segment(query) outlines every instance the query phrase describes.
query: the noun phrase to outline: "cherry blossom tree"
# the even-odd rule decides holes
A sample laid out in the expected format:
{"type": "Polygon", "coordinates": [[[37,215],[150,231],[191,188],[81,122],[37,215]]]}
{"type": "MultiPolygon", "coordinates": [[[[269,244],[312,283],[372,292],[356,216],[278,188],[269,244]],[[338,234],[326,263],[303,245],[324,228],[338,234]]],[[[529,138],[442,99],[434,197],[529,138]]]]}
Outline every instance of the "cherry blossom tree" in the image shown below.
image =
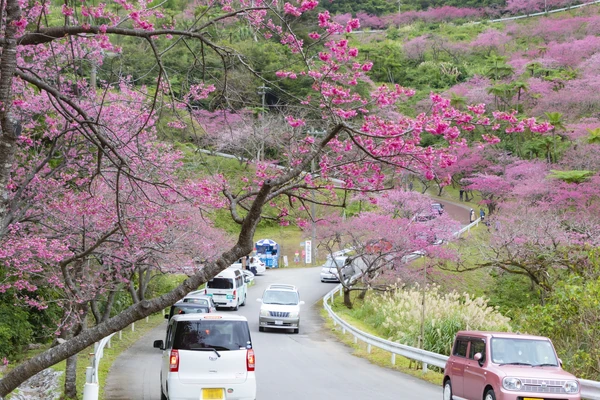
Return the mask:
{"type": "Polygon", "coordinates": [[[482,125],[490,130],[481,136],[481,143],[497,143],[494,131],[544,133],[552,126],[501,112],[488,117],[484,105],[469,106],[465,112],[452,107],[447,99],[431,93],[431,109],[415,118],[394,114],[397,104],[415,93],[401,86],[370,86],[368,95],[358,89],[373,63],[361,62],[357,51],[341,35],[361,27],[357,18],[340,25],[326,11],[317,15],[305,40],[294,32],[300,16],[302,28],[318,3],[313,0],[293,1],[280,5],[259,0],[210,2],[180,24],[166,15],[161,5],[151,8],[150,3],[119,0],[117,5],[95,4],[68,1],[61,7],[6,0],[1,34],[0,85],[0,246],[14,278],[9,284],[36,291],[25,275],[55,272],[57,286],[64,286],[76,303],[85,308],[102,289],[103,278],[122,279],[126,285],[139,264],[163,265],[165,252],[175,252],[190,260],[195,254],[181,244],[181,236],[195,235],[186,228],[195,222],[181,217],[193,209],[200,215],[223,206],[240,229],[236,242],[224,248],[208,247],[202,253],[205,262],[178,287],[162,296],[141,301],[15,367],[0,380],[0,396],[5,396],[32,375],[83,350],[96,341],[174,303],[251,250],[255,229],[262,219],[274,219],[283,224],[306,222],[306,205],[313,202],[341,208],[349,192],[369,193],[393,187],[395,177],[408,168],[433,180],[435,167],[451,165],[456,160],[455,151],[467,144],[459,135],[482,125]],[[207,168],[205,178],[188,181],[178,179],[178,153],[156,140],[154,133],[158,111],[170,111],[174,130],[198,101],[211,98],[214,104],[227,104],[227,98],[241,99],[230,87],[228,79],[234,71],[242,70],[287,95],[285,140],[277,142],[280,165],[258,159],[238,182],[230,182],[207,168]],[[146,44],[153,64],[145,78],[153,87],[133,87],[125,76],[102,81],[98,90],[86,73],[103,63],[107,52],[130,56],[114,43],[124,39],[146,44]],[[279,43],[291,62],[271,80],[259,73],[252,60],[219,34],[219,26],[238,23],[251,27],[257,39],[279,43]],[[183,94],[173,89],[165,62],[174,49],[188,51],[192,63],[183,94]],[[420,145],[423,131],[441,138],[445,145],[434,148],[420,145]],[[285,83],[301,79],[309,91],[302,96],[285,90],[285,83]],[[89,281],[94,285],[93,298],[84,293],[89,281]],[[54,227],[62,232],[55,238],[51,233],[54,227]],[[88,269],[88,257],[97,257],[88,269]],[[207,66],[218,73],[206,74],[207,66]],[[101,243],[108,250],[100,254],[101,243]],[[70,215],[60,222],[61,213],[70,215]]]}
{"type": "MultiPolygon", "coordinates": [[[[339,250],[352,249],[347,261],[360,270],[361,274],[340,282],[344,289],[344,302],[347,307],[352,308],[350,293],[354,290],[359,290],[363,296],[368,289],[372,289],[384,291],[391,287],[381,278],[389,271],[406,272],[407,257],[415,251],[439,259],[451,259],[455,257],[454,252],[441,244],[451,241],[454,237],[453,233],[459,229],[460,224],[445,215],[426,221],[418,221],[418,215],[431,212],[431,201],[428,197],[412,191],[393,190],[370,199],[378,205],[376,212],[364,212],[352,218],[331,217],[318,222],[318,239],[332,257],[339,250]]],[[[338,266],[338,274],[340,274],[342,266],[338,266]]]]}

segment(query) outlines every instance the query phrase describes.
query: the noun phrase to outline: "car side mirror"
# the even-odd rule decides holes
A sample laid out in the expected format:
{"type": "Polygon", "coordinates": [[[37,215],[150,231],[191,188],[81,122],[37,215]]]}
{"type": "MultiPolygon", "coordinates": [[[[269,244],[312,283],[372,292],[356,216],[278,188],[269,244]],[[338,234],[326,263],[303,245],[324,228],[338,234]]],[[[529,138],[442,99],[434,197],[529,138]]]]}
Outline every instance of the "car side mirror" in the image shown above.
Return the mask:
{"type": "Polygon", "coordinates": [[[155,340],[153,344],[154,349],[155,348],[158,348],[162,350],[164,350],[164,345],[163,340],[155,340]]]}
{"type": "Polygon", "coordinates": [[[558,358],[558,361],[561,368],[563,366],[563,362],[562,359],[558,358]]]}
{"type": "Polygon", "coordinates": [[[476,353],[474,356],[474,360],[478,362],[480,366],[482,366],[484,362],[484,360],[482,354],[483,353],[476,353]]]}
{"type": "Polygon", "coordinates": [[[169,314],[165,314],[164,317],[164,319],[168,320],[169,318],[169,314]]]}
{"type": "Polygon", "coordinates": [[[306,303],[304,301],[300,301],[299,304],[299,305],[303,305],[306,303]]]}
{"type": "Polygon", "coordinates": [[[261,298],[257,298],[256,301],[260,303],[262,303],[262,299],[261,298]]]}

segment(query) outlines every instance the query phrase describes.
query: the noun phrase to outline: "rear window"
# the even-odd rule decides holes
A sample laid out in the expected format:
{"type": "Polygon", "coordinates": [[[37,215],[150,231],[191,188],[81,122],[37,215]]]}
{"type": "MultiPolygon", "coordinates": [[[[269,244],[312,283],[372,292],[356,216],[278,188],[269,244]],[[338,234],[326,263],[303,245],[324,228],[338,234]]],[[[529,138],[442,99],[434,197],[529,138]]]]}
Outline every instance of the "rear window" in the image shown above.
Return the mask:
{"type": "Polygon", "coordinates": [[[234,284],[232,279],[226,278],[215,278],[207,282],[207,288],[218,289],[232,289],[234,288],[234,284]]]}
{"type": "Polygon", "coordinates": [[[208,313],[209,311],[208,307],[198,306],[197,307],[191,306],[173,306],[172,309],[171,315],[190,314],[204,313],[208,313]]]}
{"type": "Polygon", "coordinates": [[[209,303],[207,299],[203,298],[184,298],[182,302],[187,303],[201,305],[208,307],[209,305],[209,303]]]}
{"type": "Polygon", "coordinates": [[[200,320],[202,321],[177,321],[175,331],[175,335],[173,345],[173,349],[186,350],[193,350],[207,348],[213,348],[217,350],[236,350],[252,348],[247,321],[200,320]]]}

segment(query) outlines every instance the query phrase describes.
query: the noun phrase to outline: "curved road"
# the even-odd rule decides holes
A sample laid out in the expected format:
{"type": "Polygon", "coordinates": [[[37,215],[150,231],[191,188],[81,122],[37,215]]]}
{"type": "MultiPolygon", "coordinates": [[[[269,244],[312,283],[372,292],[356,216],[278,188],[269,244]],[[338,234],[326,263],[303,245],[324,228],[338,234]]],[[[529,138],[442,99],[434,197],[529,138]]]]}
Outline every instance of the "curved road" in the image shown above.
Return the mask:
{"type": "MultiPolygon", "coordinates": [[[[441,398],[441,388],[407,375],[388,369],[376,366],[363,359],[351,355],[351,350],[333,338],[323,327],[323,321],[320,315],[320,301],[325,293],[332,289],[334,285],[319,282],[320,268],[270,270],[256,278],[256,285],[249,289],[249,298],[245,307],[240,308],[239,313],[248,318],[257,361],[258,399],[263,400],[317,400],[390,399],[416,400],[441,398]],[[300,334],[295,335],[282,332],[258,332],[259,303],[255,301],[268,285],[275,282],[293,284],[298,287],[302,298],[306,303],[302,312],[300,334]]],[[[154,339],[164,339],[166,322],[149,333],[118,357],[109,373],[105,390],[105,400],[160,400],[159,381],[161,351],[152,347],[154,339]]],[[[463,224],[468,223],[470,204],[442,200],[449,215],[463,224]]]]}
{"type": "MultiPolygon", "coordinates": [[[[388,369],[376,366],[363,359],[351,355],[351,349],[336,341],[323,327],[319,302],[324,294],[333,288],[332,284],[320,283],[319,278],[320,268],[270,270],[256,278],[256,285],[250,288],[248,302],[238,313],[248,318],[257,361],[258,400],[284,399],[289,400],[338,400],[367,399],[388,400],[401,398],[407,400],[435,399],[441,397],[441,388],[413,377],[388,369]],[[301,297],[306,303],[302,311],[300,333],[296,335],[276,331],[258,332],[258,316],[260,304],[256,300],[269,283],[292,283],[298,287],[301,297]]],[[[147,335],[118,357],[109,373],[105,390],[105,400],[160,400],[159,378],[161,350],[152,348],[153,339],[164,339],[166,322],[147,335]]]]}

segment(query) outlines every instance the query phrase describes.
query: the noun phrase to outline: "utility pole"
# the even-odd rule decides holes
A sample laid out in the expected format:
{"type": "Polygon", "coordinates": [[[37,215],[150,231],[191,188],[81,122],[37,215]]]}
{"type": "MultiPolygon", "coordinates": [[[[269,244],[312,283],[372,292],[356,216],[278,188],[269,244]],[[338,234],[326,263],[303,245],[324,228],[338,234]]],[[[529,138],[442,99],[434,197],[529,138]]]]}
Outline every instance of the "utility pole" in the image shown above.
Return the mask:
{"type": "Polygon", "coordinates": [[[265,124],[264,117],[266,109],[265,98],[267,91],[271,89],[270,88],[265,86],[261,86],[257,88],[259,89],[258,94],[262,96],[262,100],[261,105],[262,103],[261,113],[262,117],[263,117],[261,122],[263,125],[263,138],[261,138],[259,153],[257,158],[257,162],[261,160],[261,156],[264,160],[264,122],[265,124]]]}

